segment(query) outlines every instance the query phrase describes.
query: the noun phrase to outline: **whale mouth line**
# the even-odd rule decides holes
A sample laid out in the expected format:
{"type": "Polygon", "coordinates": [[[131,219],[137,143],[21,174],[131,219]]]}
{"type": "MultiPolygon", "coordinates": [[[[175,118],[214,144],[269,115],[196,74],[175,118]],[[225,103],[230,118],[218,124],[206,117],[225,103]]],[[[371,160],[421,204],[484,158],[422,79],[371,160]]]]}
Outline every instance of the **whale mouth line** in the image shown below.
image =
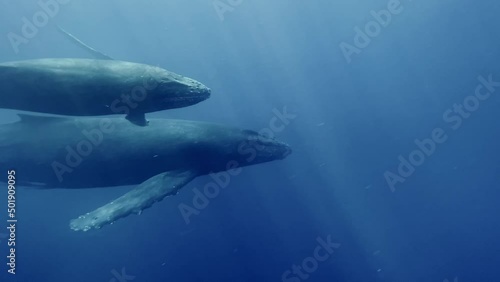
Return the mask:
{"type": "Polygon", "coordinates": [[[193,101],[198,101],[200,102],[205,100],[209,98],[211,96],[209,95],[197,95],[193,96],[188,96],[172,97],[164,98],[163,101],[166,102],[176,102],[193,101]]]}

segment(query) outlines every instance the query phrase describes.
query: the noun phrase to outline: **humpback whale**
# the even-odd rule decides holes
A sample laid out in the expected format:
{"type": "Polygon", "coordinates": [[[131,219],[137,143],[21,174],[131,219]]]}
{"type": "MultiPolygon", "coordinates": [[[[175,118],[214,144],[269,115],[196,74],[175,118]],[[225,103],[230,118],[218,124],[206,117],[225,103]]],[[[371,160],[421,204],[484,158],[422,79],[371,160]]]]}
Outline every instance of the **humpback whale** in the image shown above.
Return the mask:
{"type": "Polygon", "coordinates": [[[69,58],[56,58],[0,63],[0,108],[73,116],[90,116],[120,114],[126,114],[128,120],[139,125],[146,125],[145,113],[190,106],[209,98],[211,90],[201,83],[158,67],[136,63],[112,60],[81,59],[69,58]]]}
{"type": "Polygon", "coordinates": [[[72,189],[129,185],[137,185],[134,189],[111,202],[71,221],[70,228],[74,230],[87,230],[101,227],[134,213],[139,213],[167,196],[174,195],[184,186],[196,177],[251,165],[283,159],[291,153],[291,148],[285,143],[250,130],[244,130],[210,123],[184,120],[152,119],[147,127],[136,126],[121,118],[71,117],[46,117],[27,115],[20,115],[20,121],[8,124],[0,125],[0,167],[14,168],[24,175],[18,181],[18,185],[33,186],[44,189],[57,188],[72,189]]]}

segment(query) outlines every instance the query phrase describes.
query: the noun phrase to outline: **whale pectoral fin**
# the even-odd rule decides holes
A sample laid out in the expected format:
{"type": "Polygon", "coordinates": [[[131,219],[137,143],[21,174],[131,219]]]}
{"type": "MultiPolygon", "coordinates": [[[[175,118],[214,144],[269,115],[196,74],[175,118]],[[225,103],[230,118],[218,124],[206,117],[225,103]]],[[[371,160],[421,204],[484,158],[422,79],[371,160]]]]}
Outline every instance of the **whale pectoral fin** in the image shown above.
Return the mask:
{"type": "Polygon", "coordinates": [[[114,59],[107,55],[91,47],[80,40],[76,37],[59,26],[57,26],[58,30],[68,38],[79,46],[81,47],[88,52],[93,56],[98,59],[107,60],[114,60],[114,59]]]}
{"type": "Polygon", "coordinates": [[[77,231],[86,231],[92,229],[98,229],[108,224],[111,224],[118,219],[125,217],[133,213],[140,214],[143,210],[152,206],[155,202],[159,202],[167,196],[176,195],[181,188],[199,175],[195,171],[175,171],[165,172],[154,176],[145,181],[129,192],[115,200],[91,212],[81,216],[76,219],[71,220],[70,225],[71,229],[77,231]]]}
{"type": "Polygon", "coordinates": [[[150,123],[149,122],[145,117],[145,113],[138,113],[132,112],[126,116],[126,119],[130,121],[132,123],[139,126],[146,126],[150,123]]]}

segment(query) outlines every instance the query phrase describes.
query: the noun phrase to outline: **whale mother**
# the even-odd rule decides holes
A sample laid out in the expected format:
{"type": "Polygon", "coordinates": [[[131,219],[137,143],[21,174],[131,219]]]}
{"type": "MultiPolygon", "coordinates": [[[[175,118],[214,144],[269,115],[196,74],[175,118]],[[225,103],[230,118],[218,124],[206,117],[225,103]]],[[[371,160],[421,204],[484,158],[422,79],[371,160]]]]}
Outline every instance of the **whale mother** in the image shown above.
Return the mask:
{"type": "Polygon", "coordinates": [[[211,90],[201,83],[190,78],[179,75],[161,68],[143,64],[113,60],[80,59],[72,58],[54,58],[19,61],[0,64],[0,108],[73,116],[89,116],[119,114],[126,114],[128,120],[138,125],[146,125],[145,113],[184,107],[196,104],[210,97],[211,90]]]}
{"type": "Polygon", "coordinates": [[[6,169],[15,168],[17,173],[22,174],[17,183],[21,185],[43,188],[66,188],[70,189],[132,185],[138,185],[134,189],[115,200],[91,212],[72,220],[70,226],[74,230],[87,230],[100,227],[133,213],[139,213],[167,196],[174,195],[185,185],[198,176],[235,169],[246,166],[283,159],[291,153],[290,147],[284,143],[249,130],[243,130],[210,123],[183,120],[151,119],[149,126],[143,127],[135,126],[123,119],[111,118],[95,118],[45,117],[22,115],[20,121],[0,126],[0,167],[6,169]]]}

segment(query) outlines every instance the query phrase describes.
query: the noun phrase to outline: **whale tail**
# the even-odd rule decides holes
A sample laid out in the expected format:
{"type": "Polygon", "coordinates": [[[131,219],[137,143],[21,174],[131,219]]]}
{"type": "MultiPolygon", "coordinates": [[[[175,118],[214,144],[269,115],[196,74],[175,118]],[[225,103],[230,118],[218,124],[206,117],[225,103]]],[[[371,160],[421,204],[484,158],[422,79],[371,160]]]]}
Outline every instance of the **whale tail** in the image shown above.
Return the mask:
{"type": "Polygon", "coordinates": [[[93,56],[98,59],[109,60],[114,60],[113,58],[91,47],[80,40],[76,37],[59,26],[57,26],[58,30],[73,42],[75,43],[93,56]]]}

